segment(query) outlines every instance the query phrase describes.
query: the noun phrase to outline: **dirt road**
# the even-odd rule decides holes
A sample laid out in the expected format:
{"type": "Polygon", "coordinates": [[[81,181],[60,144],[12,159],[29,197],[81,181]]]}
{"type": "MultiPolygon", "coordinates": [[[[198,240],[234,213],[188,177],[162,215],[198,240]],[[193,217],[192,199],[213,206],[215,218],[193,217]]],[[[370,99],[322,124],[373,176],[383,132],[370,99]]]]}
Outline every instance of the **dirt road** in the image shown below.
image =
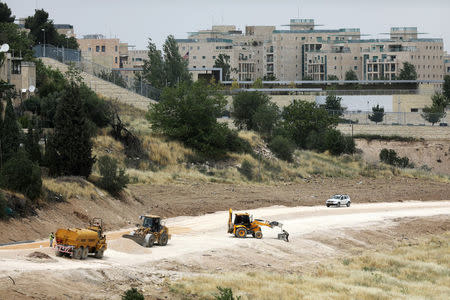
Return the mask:
{"type": "Polygon", "coordinates": [[[40,242],[0,247],[0,266],[1,276],[14,275],[25,272],[39,270],[65,270],[82,268],[89,269],[114,268],[136,265],[164,259],[181,259],[185,256],[202,253],[213,250],[226,252],[230,248],[244,247],[263,251],[275,247],[293,251],[295,247],[295,241],[301,240],[305,235],[320,231],[338,232],[347,228],[356,229],[364,229],[382,225],[386,226],[393,218],[420,217],[439,215],[450,215],[450,201],[441,201],[437,202],[419,202],[355,204],[348,208],[327,208],[323,206],[305,207],[289,207],[278,206],[249,210],[255,217],[283,222],[285,228],[290,234],[291,244],[276,239],[279,229],[263,228],[264,240],[257,240],[252,238],[238,239],[226,233],[227,212],[218,212],[196,217],[177,217],[168,219],[167,224],[172,234],[172,238],[166,247],[143,248],[131,241],[119,237],[130,229],[108,233],[108,249],[103,260],[89,258],[84,261],[55,257],[45,241],[40,242]],[[25,257],[37,248],[51,256],[53,263],[38,263],[25,257]]]}

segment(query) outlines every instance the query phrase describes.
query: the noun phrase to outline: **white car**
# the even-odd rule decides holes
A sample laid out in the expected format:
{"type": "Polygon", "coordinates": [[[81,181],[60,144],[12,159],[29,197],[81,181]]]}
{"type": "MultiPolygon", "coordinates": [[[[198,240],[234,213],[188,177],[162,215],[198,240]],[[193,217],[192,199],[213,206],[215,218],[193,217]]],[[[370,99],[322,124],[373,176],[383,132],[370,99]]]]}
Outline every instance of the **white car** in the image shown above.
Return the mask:
{"type": "Polygon", "coordinates": [[[338,194],[334,195],[329,199],[326,202],[326,206],[329,207],[332,205],[338,206],[345,205],[348,207],[350,206],[351,202],[351,200],[349,196],[347,195],[341,194],[338,194]]]}

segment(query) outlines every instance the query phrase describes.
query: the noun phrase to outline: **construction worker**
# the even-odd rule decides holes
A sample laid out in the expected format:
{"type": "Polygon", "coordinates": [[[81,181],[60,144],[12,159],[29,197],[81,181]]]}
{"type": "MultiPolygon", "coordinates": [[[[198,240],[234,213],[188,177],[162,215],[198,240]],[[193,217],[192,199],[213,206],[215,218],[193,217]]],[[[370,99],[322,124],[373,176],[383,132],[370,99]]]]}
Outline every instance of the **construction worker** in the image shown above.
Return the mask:
{"type": "Polygon", "coordinates": [[[51,234],[49,236],[50,243],[50,247],[52,247],[54,238],[54,234],[52,231],[51,234]]]}

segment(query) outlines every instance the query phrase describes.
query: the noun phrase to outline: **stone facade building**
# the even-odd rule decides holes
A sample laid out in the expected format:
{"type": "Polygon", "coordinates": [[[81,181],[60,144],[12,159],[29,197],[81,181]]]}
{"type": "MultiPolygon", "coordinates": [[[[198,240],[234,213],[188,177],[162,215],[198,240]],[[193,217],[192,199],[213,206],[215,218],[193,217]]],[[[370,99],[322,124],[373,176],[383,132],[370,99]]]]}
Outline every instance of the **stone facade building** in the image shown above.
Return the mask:
{"type": "Polygon", "coordinates": [[[420,38],[416,27],[397,27],[391,28],[388,39],[363,39],[359,28],[317,29],[313,19],[291,19],[288,30],[278,30],[273,26],[247,26],[244,34],[233,25],[223,26],[214,26],[209,30],[203,30],[189,34],[188,39],[178,39],[180,54],[189,60],[189,69],[199,69],[212,68],[217,57],[222,53],[229,56],[232,70],[231,78],[242,81],[274,77],[282,81],[300,81],[305,79],[326,80],[332,75],[343,81],[347,71],[354,70],[359,80],[397,79],[404,62],[410,62],[415,66],[419,80],[442,80],[445,73],[443,40],[436,38],[420,38]]]}

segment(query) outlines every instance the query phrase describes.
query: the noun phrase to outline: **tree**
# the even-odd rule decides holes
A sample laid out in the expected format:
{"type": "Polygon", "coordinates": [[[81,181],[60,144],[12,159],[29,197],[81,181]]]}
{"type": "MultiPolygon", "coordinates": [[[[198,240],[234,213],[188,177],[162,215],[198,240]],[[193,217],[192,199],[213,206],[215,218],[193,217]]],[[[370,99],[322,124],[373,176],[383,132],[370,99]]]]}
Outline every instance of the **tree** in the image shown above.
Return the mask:
{"type": "Polygon", "coordinates": [[[136,288],[132,288],[128,290],[122,296],[122,300],[143,300],[145,299],[142,293],[140,293],[136,288]]]}
{"type": "Polygon", "coordinates": [[[351,69],[349,70],[345,73],[345,80],[350,81],[354,81],[358,80],[357,74],[356,74],[353,69],[352,71],[351,69]]]}
{"type": "Polygon", "coordinates": [[[172,87],[182,82],[186,82],[190,83],[192,81],[191,76],[187,68],[188,64],[186,60],[182,58],[178,50],[178,45],[173,35],[169,35],[166,40],[163,46],[164,56],[164,63],[167,82],[167,86],[171,86],[172,87]]]}
{"type": "Polygon", "coordinates": [[[44,44],[44,34],[45,36],[45,43],[61,47],[66,47],[74,49],[78,49],[78,44],[75,38],[67,38],[65,35],[59,34],[54,26],[53,21],[49,19],[49,14],[45,10],[41,9],[39,10],[35,10],[35,14],[26,18],[25,23],[25,28],[31,30],[29,34],[35,44],[44,44]]]}
{"type": "Polygon", "coordinates": [[[447,101],[447,103],[450,103],[450,75],[445,75],[444,78],[443,90],[443,94],[445,97],[447,101]]]}
{"type": "Polygon", "coordinates": [[[33,120],[29,123],[28,130],[25,140],[24,146],[30,160],[35,163],[39,164],[41,161],[41,153],[39,143],[39,139],[40,139],[38,131],[35,127],[33,123],[37,123],[35,122],[37,121],[33,120]]]}
{"type": "Polygon", "coordinates": [[[272,132],[276,126],[278,121],[280,118],[280,111],[278,107],[275,103],[269,101],[267,104],[259,106],[256,110],[252,118],[252,122],[255,126],[254,130],[260,133],[266,137],[271,136],[272,132]]]}
{"type": "Polygon", "coordinates": [[[266,75],[263,77],[263,81],[277,81],[277,78],[272,74],[268,74],[270,75],[266,75]]]}
{"type": "Polygon", "coordinates": [[[221,54],[223,53],[219,54],[215,61],[214,66],[214,68],[221,68],[222,70],[222,81],[229,81],[230,79],[231,68],[230,63],[230,56],[225,54],[221,54]]]}
{"type": "Polygon", "coordinates": [[[272,152],[280,159],[290,162],[293,160],[292,156],[295,149],[295,144],[287,138],[283,136],[277,135],[270,141],[269,145],[268,145],[272,152]]]}
{"type": "Polygon", "coordinates": [[[191,85],[185,82],[174,88],[165,88],[161,96],[161,100],[157,103],[151,104],[147,118],[152,125],[152,129],[165,135],[183,142],[188,146],[193,148],[205,156],[210,157],[220,157],[228,150],[239,152],[245,151],[249,148],[225,124],[217,122],[217,118],[221,116],[223,112],[227,102],[223,95],[214,87],[201,80],[191,85]]]}
{"type": "Polygon", "coordinates": [[[433,124],[440,122],[441,119],[445,118],[446,114],[445,109],[448,104],[449,104],[449,100],[445,98],[444,94],[440,93],[435,93],[432,97],[432,105],[430,106],[425,106],[421,115],[425,120],[433,124]]]}
{"type": "Polygon", "coordinates": [[[102,176],[99,182],[99,186],[111,193],[112,195],[117,196],[126,186],[129,182],[129,178],[126,174],[124,168],[118,168],[118,164],[117,160],[108,156],[101,156],[98,161],[98,165],[100,174],[102,176]]]}
{"type": "Polygon", "coordinates": [[[257,78],[254,82],[252,88],[259,89],[263,88],[263,82],[261,81],[264,81],[260,78],[257,78]]]}
{"type": "Polygon", "coordinates": [[[398,77],[398,80],[415,80],[417,79],[417,75],[416,70],[414,65],[408,62],[404,62],[403,64],[403,68],[400,71],[400,73],[398,77]]]}
{"type": "Polygon", "coordinates": [[[0,44],[7,43],[16,53],[20,53],[24,59],[24,60],[29,61],[33,59],[33,52],[31,48],[33,43],[26,32],[22,31],[17,24],[4,22],[6,23],[0,22],[0,44]]]}
{"type": "Polygon", "coordinates": [[[372,107],[372,114],[368,116],[369,119],[377,124],[377,123],[382,122],[385,114],[384,113],[384,107],[381,107],[377,104],[376,106],[372,107]]]}
{"type": "Polygon", "coordinates": [[[96,74],[96,76],[102,79],[113,83],[121,87],[125,88],[129,87],[128,86],[125,80],[120,73],[116,71],[112,71],[108,72],[104,70],[103,69],[100,73],[96,74]]]}
{"type": "Polygon", "coordinates": [[[331,94],[327,95],[325,104],[325,108],[331,115],[339,117],[343,115],[343,112],[344,110],[341,105],[342,98],[341,97],[337,97],[334,93],[329,93],[331,94]]]}
{"type": "Polygon", "coordinates": [[[281,125],[284,130],[290,139],[295,142],[298,147],[302,148],[306,148],[306,140],[310,132],[314,131],[318,132],[336,125],[337,123],[337,119],[329,115],[325,109],[319,107],[314,103],[294,99],[291,104],[285,107],[282,113],[282,120],[281,125]]]}
{"type": "Polygon", "coordinates": [[[142,77],[151,85],[156,88],[161,89],[166,86],[166,80],[167,82],[166,74],[163,57],[161,51],[157,49],[155,45],[150,38],[147,48],[148,48],[148,60],[144,60],[143,72],[142,77]]]}
{"type": "Polygon", "coordinates": [[[14,110],[11,99],[8,99],[5,111],[5,115],[3,120],[1,134],[1,162],[2,164],[11,158],[18,151],[21,138],[21,133],[14,110]]]}
{"type": "Polygon", "coordinates": [[[12,14],[12,13],[10,9],[6,3],[4,3],[0,2],[0,23],[13,23],[15,19],[15,16],[10,14],[12,14]]]}
{"type": "Polygon", "coordinates": [[[51,175],[71,175],[88,177],[90,175],[95,158],[92,157],[92,150],[91,131],[89,125],[84,109],[80,93],[80,77],[78,71],[71,66],[66,74],[68,81],[62,98],[57,105],[54,121],[54,133],[48,146],[50,147],[48,160],[49,166],[49,171],[51,175]]]}
{"type": "Polygon", "coordinates": [[[328,80],[331,81],[337,81],[340,79],[335,75],[328,75],[328,80]]]}
{"type": "Polygon", "coordinates": [[[233,110],[232,115],[234,119],[234,124],[240,129],[257,130],[257,126],[254,122],[254,116],[259,107],[268,105],[270,101],[268,95],[256,91],[252,92],[244,91],[233,96],[233,110]]]}
{"type": "Polygon", "coordinates": [[[14,153],[14,154],[2,167],[0,175],[0,185],[4,188],[22,193],[32,200],[36,199],[41,193],[42,184],[41,177],[41,172],[39,166],[28,159],[23,150],[14,153]]]}

